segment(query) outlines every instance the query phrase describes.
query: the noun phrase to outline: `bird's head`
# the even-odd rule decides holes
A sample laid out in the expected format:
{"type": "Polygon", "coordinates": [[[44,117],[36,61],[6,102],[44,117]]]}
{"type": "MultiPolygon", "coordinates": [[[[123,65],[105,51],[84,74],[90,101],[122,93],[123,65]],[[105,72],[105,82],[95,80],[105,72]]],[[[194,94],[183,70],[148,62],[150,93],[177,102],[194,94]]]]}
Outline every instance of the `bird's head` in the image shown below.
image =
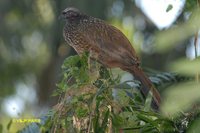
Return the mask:
{"type": "Polygon", "coordinates": [[[63,20],[70,21],[77,20],[81,17],[82,13],[77,9],[72,7],[69,7],[64,10],[62,12],[60,16],[60,18],[65,19],[63,20]]]}

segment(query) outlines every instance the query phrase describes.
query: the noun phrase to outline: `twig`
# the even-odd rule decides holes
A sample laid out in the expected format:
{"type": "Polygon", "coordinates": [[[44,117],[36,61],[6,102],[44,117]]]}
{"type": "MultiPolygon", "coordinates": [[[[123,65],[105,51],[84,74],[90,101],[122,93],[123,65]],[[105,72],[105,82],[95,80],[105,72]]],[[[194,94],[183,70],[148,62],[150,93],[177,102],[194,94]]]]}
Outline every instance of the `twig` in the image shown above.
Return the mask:
{"type": "Polygon", "coordinates": [[[198,54],[198,50],[197,52],[198,48],[198,30],[195,34],[194,42],[195,52],[195,58],[197,58],[198,54]]]}

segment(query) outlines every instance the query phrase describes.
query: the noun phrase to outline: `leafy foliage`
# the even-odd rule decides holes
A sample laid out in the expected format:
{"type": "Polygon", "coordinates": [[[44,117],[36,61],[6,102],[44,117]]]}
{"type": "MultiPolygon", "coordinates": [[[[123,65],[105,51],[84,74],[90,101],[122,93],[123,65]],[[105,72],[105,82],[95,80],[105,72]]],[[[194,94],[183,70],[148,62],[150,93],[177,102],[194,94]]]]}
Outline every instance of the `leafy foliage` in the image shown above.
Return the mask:
{"type": "MultiPolygon", "coordinates": [[[[68,132],[96,132],[100,133],[109,132],[144,132],[174,132],[178,130],[175,122],[169,119],[164,117],[158,113],[153,111],[146,103],[137,88],[141,87],[138,82],[132,81],[120,83],[119,80],[119,76],[114,77],[111,72],[103,67],[96,67],[96,69],[99,73],[95,80],[91,76],[90,69],[91,69],[87,62],[87,54],[82,57],[76,56],[72,56],[66,59],[62,67],[64,76],[62,81],[58,84],[58,88],[54,95],[60,95],[60,99],[59,103],[55,106],[53,110],[53,114],[40,128],[43,132],[49,130],[59,132],[67,131],[68,132]],[[133,87],[128,82],[134,82],[136,83],[133,87]]],[[[161,86],[162,83],[173,81],[179,81],[178,75],[166,73],[161,74],[157,74],[151,77],[152,81],[158,86],[161,86]]]]}
{"type": "MultiPolygon", "coordinates": [[[[96,76],[91,72],[92,66],[87,64],[88,56],[86,54],[81,57],[77,56],[72,56],[66,59],[62,67],[63,71],[63,80],[58,84],[58,88],[53,95],[60,95],[60,100],[50,113],[42,121],[41,125],[30,125],[20,132],[25,133],[31,130],[44,132],[48,131],[59,132],[96,132],[100,133],[109,132],[126,132],[124,133],[135,132],[149,133],[162,132],[170,133],[186,131],[189,125],[194,126],[198,121],[193,121],[198,114],[196,110],[192,112],[179,114],[177,117],[170,117],[154,111],[150,108],[151,96],[149,96],[146,100],[143,98],[138,90],[140,87],[140,82],[132,80],[130,81],[120,82],[120,76],[113,76],[112,72],[101,66],[95,65],[95,72],[97,72],[96,76]],[[134,85],[129,84],[130,82],[135,83],[134,85]]],[[[183,82],[192,81],[193,78],[182,76],[175,74],[163,72],[158,72],[150,70],[151,74],[150,78],[157,88],[165,88],[171,85],[183,82]]],[[[192,128],[191,128],[191,130],[197,130],[192,128]]]]}
{"type": "Polygon", "coordinates": [[[188,11],[192,11],[190,10],[195,9],[193,8],[198,6],[198,0],[186,0],[185,10],[188,11]]]}

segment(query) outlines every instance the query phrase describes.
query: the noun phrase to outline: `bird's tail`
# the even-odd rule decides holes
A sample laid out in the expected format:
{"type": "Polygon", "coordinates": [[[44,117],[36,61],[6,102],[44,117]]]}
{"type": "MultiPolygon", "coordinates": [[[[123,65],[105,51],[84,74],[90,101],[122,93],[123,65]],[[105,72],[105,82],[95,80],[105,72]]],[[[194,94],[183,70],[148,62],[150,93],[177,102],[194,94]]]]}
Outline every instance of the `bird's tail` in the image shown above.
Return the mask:
{"type": "Polygon", "coordinates": [[[147,97],[147,96],[150,90],[153,96],[152,106],[154,109],[158,109],[160,105],[161,101],[160,93],[157,90],[151,82],[150,80],[145,74],[142,70],[141,68],[135,67],[131,67],[133,68],[126,70],[128,71],[132,74],[133,74],[134,77],[141,82],[141,91],[144,96],[147,97]]]}

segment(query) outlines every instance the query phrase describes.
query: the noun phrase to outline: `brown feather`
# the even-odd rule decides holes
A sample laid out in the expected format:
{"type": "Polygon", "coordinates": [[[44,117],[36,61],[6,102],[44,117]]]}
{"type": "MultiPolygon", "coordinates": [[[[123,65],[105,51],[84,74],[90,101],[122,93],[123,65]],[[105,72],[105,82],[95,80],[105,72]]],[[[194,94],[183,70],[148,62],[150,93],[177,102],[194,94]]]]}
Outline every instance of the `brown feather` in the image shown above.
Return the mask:
{"type": "Polygon", "coordinates": [[[63,31],[63,34],[66,41],[68,43],[76,50],[78,54],[82,54],[85,50],[86,51],[90,52],[90,56],[98,61],[107,67],[113,68],[114,67],[118,67],[133,74],[142,84],[141,92],[142,92],[145,98],[150,90],[153,95],[153,101],[158,108],[160,104],[160,95],[157,90],[153,87],[152,83],[139,67],[140,63],[135,51],[132,46],[130,42],[122,32],[115,27],[106,23],[102,20],[89,16],[80,12],[76,9],[67,8],[63,12],[63,16],[66,20],[66,24],[63,31]]]}

